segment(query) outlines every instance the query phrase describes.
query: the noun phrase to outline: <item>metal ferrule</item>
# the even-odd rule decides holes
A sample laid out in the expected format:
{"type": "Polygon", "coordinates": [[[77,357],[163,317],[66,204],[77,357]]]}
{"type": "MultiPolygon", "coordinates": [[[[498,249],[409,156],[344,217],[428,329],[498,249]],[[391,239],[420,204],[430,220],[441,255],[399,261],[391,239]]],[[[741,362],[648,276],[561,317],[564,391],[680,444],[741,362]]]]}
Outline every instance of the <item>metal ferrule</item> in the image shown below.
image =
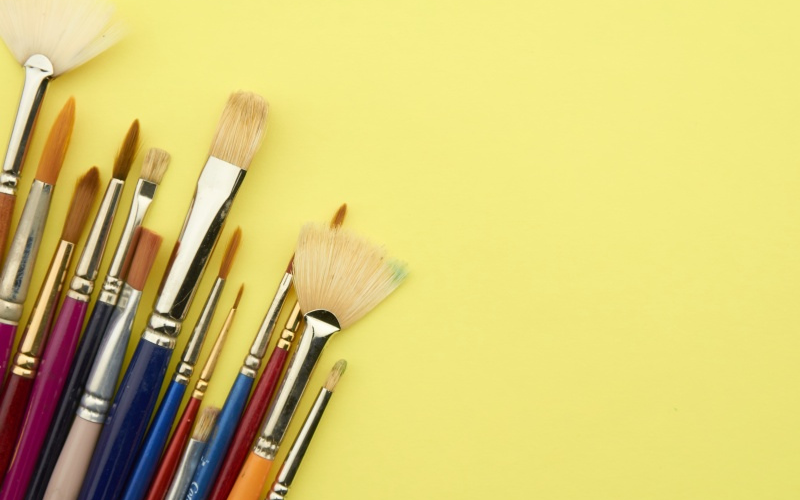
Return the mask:
{"type": "Polygon", "coordinates": [[[143,293],[126,284],[122,288],[115,310],[112,314],[109,325],[104,334],[102,343],[99,349],[86,384],[76,415],[90,422],[104,423],[112,402],[114,391],[122,366],[135,316],[143,293]]]}
{"type": "Polygon", "coordinates": [[[88,302],[93,291],[99,268],[124,186],[124,181],[113,177],[109,183],[77,264],[67,295],[76,300],[88,302]]]}
{"type": "Polygon", "coordinates": [[[300,308],[299,302],[296,302],[287,320],[280,337],[277,342],[276,347],[287,351],[290,350],[292,343],[299,329],[302,319],[302,314],[300,308]]]}
{"type": "Polygon", "coordinates": [[[235,196],[244,179],[246,170],[212,156],[208,160],[198,180],[196,192],[174,251],[174,258],[164,276],[160,293],[155,303],[153,312],[148,319],[148,326],[142,338],[159,346],[174,349],[176,336],[180,333],[181,323],[187,314],[198,285],[217,241],[235,196]]]}
{"type": "Polygon", "coordinates": [[[286,457],[266,499],[271,500],[284,500],[297,472],[327,405],[334,393],[322,387],[306,419],[286,457]]]}
{"type": "Polygon", "coordinates": [[[12,325],[17,325],[22,315],[23,306],[28,293],[33,269],[43,234],[53,193],[54,186],[35,179],[32,185],[16,230],[11,243],[0,278],[0,322],[12,325]]]}
{"type": "Polygon", "coordinates": [[[271,336],[274,330],[282,308],[292,284],[293,275],[287,272],[282,279],[249,352],[244,361],[240,373],[251,378],[255,378],[257,374],[268,347],[271,336]]]}
{"type": "Polygon", "coordinates": [[[211,290],[193,331],[185,348],[180,362],[177,366],[174,381],[188,386],[188,384],[198,360],[205,340],[226,281],[218,276],[211,290]]]}
{"type": "Polygon", "coordinates": [[[0,192],[12,195],[16,194],[21,169],[25,160],[29,143],[47,87],[54,74],[54,69],[50,60],[45,55],[37,54],[30,57],[24,65],[25,71],[25,80],[3,165],[2,172],[0,172],[0,192]]]}
{"type": "Polygon", "coordinates": [[[56,250],[34,306],[14,360],[12,372],[22,377],[31,378],[35,377],[42,351],[47,338],[63,284],[67,273],[75,245],[73,243],[61,240],[56,250]]]}
{"type": "Polygon", "coordinates": [[[121,276],[122,268],[130,250],[132,250],[131,246],[133,235],[137,227],[141,226],[148,209],[153,200],[158,185],[154,183],[140,178],[137,183],[126,222],[107,272],[98,300],[113,305],[116,301],[124,283],[121,276]]]}
{"type": "Polygon", "coordinates": [[[324,310],[316,310],[305,314],[305,327],[285,374],[279,390],[274,399],[267,418],[254,448],[256,454],[267,460],[274,460],[294,413],[317,363],[327,342],[335,332],[340,330],[339,322],[333,314],[324,310]]]}
{"type": "Polygon", "coordinates": [[[207,442],[190,439],[187,444],[169,489],[164,497],[164,500],[183,500],[190,485],[193,476],[199,464],[207,442]]]}
{"type": "Polygon", "coordinates": [[[236,313],[236,309],[232,308],[229,312],[212,349],[195,385],[192,398],[202,400],[212,377],[218,360],[233,322],[234,317],[236,313]]]}

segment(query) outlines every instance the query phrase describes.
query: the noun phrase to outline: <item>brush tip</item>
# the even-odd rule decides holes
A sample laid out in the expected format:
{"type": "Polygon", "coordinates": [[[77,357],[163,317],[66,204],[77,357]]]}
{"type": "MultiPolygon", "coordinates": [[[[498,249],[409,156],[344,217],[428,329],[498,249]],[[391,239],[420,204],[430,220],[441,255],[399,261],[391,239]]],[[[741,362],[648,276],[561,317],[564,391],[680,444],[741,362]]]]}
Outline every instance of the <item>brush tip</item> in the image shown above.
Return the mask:
{"type": "Polygon", "coordinates": [[[247,171],[255,154],[258,150],[265,134],[268,111],[268,104],[263,97],[254,93],[241,91],[231,94],[220,119],[210,150],[210,155],[237,166],[247,171]]]}
{"type": "Polygon", "coordinates": [[[332,228],[341,227],[345,219],[347,212],[347,203],[343,203],[339,208],[332,219],[330,225],[332,228]]]}
{"type": "Polygon", "coordinates": [[[239,289],[234,303],[232,307],[233,309],[237,309],[241,300],[243,294],[244,288],[244,284],[241,284],[239,289]]]}
{"type": "Polygon", "coordinates": [[[131,125],[128,130],[121,146],[115,158],[112,174],[113,178],[124,181],[128,175],[137,152],[138,148],[139,133],[140,126],[137,118],[131,125]]]}
{"type": "Polygon", "coordinates": [[[169,165],[171,158],[168,152],[162,149],[156,148],[152,148],[147,151],[144,159],[141,172],[141,178],[155,184],[160,184],[165,173],[169,165]]]}
{"type": "Polygon", "coordinates": [[[145,285],[150,272],[157,256],[163,238],[158,234],[146,228],[137,228],[138,233],[136,237],[135,248],[127,273],[126,278],[128,285],[137,290],[142,291],[145,285]]]}
{"type": "Polygon", "coordinates": [[[242,234],[240,227],[237,227],[233,233],[228,243],[225,253],[221,262],[220,268],[218,276],[223,279],[227,279],[228,276],[231,269],[241,242],[242,234]]]}
{"type": "Polygon", "coordinates": [[[91,209],[96,197],[99,187],[99,171],[97,167],[92,167],[78,180],[70,202],[66,220],[62,232],[61,239],[75,244],[79,240],[89,216],[91,209]]]}
{"type": "Polygon", "coordinates": [[[201,413],[191,439],[202,442],[207,442],[215,426],[216,421],[220,411],[220,409],[215,407],[206,407],[201,413]]]}
{"type": "Polygon", "coordinates": [[[327,391],[333,392],[341,377],[344,373],[347,367],[347,363],[345,359],[341,359],[337,361],[331,370],[327,378],[324,386],[327,391]]]}
{"type": "Polygon", "coordinates": [[[73,97],[70,97],[58,115],[48,135],[35,177],[39,181],[52,185],[55,185],[64,162],[74,126],[75,114],[75,101],[73,97]]]}

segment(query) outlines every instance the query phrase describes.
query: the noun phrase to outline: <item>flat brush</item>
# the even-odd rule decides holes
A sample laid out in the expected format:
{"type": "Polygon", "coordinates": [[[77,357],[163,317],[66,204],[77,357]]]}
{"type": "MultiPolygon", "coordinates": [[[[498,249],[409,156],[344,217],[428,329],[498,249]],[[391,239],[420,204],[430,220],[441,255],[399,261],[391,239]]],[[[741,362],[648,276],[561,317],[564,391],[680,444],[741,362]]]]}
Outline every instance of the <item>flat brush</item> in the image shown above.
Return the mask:
{"type": "Polygon", "coordinates": [[[115,387],[120,374],[132,327],[141,299],[143,289],[161,244],[161,236],[141,227],[135,234],[135,251],[131,256],[126,281],[122,288],[121,293],[86,385],[77,413],[44,495],[47,499],[73,499],[77,496],[97,440],[110,407],[115,387]]]}
{"type": "MultiPolygon", "coordinates": [[[[300,327],[302,316],[299,305],[295,302],[281,335],[252,394],[233,437],[208,498],[212,500],[224,500],[228,497],[240,469],[245,460],[268,408],[269,402],[275,391],[278,381],[287,361],[292,343],[300,327]]],[[[343,223],[346,215],[347,205],[343,204],[337,211],[330,223],[331,228],[340,227],[343,223]]]]}
{"type": "Polygon", "coordinates": [[[160,292],[116,397],[110,418],[103,430],[80,494],[81,499],[115,499],[121,495],[137,455],[183,321],[190,307],[198,285],[236,195],[264,135],[268,107],[262,97],[251,93],[237,92],[231,96],[222,115],[208,160],[200,175],[197,187],[169,266],[163,278],[160,292]]]}
{"type": "Polygon", "coordinates": [[[312,224],[304,226],[299,238],[294,261],[295,287],[301,310],[305,311],[305,327],[280,387],[274,399],[260,434],[239,475],[229,497],[239,500],[257,499],[263,487],[292,417],[325,346],[334,333],[349,326],[362,317],[389,295],[406,277],[405,265],[387,258],[384,250],[347,231],[312,224]]]}
{"type": "MultiPolygon", "coordinates": [[[[124,287],[125,269],[135,248],[134,235],[143,222],[170,161],[170,155],[165,151],[154,148],[147,151],[131,203],[125,225],[108,269],[100,291],[80,340],[56,410],[52,419],[49,432],[40,453],[36,469],[29,484],[26,500],[41,500],[51,475],[69,433],[88,378],[104,335],[109,325],[118,300],[124,287]]],[[[138,145],[138,128],[132,126],[115,161],[115,169],[131,164],[138,145]]]]}
{"type": "Polygon", "coordinates": [[[331,370],[325,384],[321,389],[285,459],[267,496],[267,500],[284,500],[291,486],[325,410],[334,392],[335,388],[344,372],[347,364],[345,360],[339,360],[331,370]]]}
{"type": "Polygon", "coordinates": [[[180,462],[174,477],[165,496],[161,496],[167,500],[178,500],[182,499],[187,490],[193,474],[201,458],[202,453],[213,430],[220,409],[213,407],[205,408],[199,420],[192,437],[187,444],[185,450],[180,458],[180,462]]]}
{"type": "MultiPolygon", "coordinates": [[[[18,455],[13,459],[2,489],[8,498],[20,500],[24,497],[30,479],[33,473],[39,453],[47,433],[72,360],[102,259],[131,162],[127,161],[115,162],[112,175],[86,241],[65,298],[56,319],[43,354],[39,371],[34,384],[18,446],[26,451],[18,455]]],[[[138,121],[134,121],[128,135],[138,135],[138,121]]]]}
{"type": "Polygon", "coordinates": [[[66,155],[72,132],[75,114],[75,102],[71,97],[65,105],[56,119],[47,139],[34,180],[31,187],[0,276],[0,379],[5,374],[16,332],[29,289],[31,277],[48,216],[53,191],[66,155]]]}
{"type": "Polygon", "coordinates": [[[120,30],[111,21],[114,6],[93,0],[5,0],[0,5],[0,35],[15,58],[25,68],[25,78],[17,112],[0,174],[0,255],[4,249],[15,203],[17,187],[29,144],[49,82],[55,77],[87,61],[110,46],[119,38],[120,30]]]}
{"type": "MultiPolygon", "coordinates": [[[[97,168],[92,168],[77,181],[60,239],[41,287],[13,362],[11,372],[5,382],[0,403],[0,473],[5,473],[14,452],[19,430],[23,420],[28,400],[39,366],[39,360],[47,340],[55,310],[61,295],[62,286],[77,242],[80,237],[87,220],[98,189],[99,175],[97,168]]],[[[0,498],[10,498],[12,494],[4,486],[0,494],[0,498]]]]}
{"type": "MultiPolygon", "coordinates": [[[[145,496],[156,469],[171,428],[192,375],[217,307],[219,299],[223,291],[241,241],[241,230],[237,228],[230,239],[216,279],[193,331],[184,350],[181,362],[177,365],[175,373],[161,401],[160,405],[150,426],[122,498],[126,500],[141,500],[145,496]]],[[[231,311],[231,321],[236,308],[231,311]]]]}

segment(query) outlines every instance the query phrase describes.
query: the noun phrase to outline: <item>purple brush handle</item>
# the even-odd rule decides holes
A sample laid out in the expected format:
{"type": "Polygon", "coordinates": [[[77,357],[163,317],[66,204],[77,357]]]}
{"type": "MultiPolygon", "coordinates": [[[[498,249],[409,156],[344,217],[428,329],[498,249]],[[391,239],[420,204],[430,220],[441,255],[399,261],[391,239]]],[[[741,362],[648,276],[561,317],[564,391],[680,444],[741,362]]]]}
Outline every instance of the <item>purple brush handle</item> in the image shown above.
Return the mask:
{"type": "Polygon", "coordinates": [[[4,378],[8,364],[10,360],[13,345],[17,329],[18,326],[0,323],[0,381],[4,378]]]}
{"type": "Polygon", "coordinates": [[[0,500],[19,500],[23,498],[36,465],[40,449],[48,433],[50,424],[68,373],[88,307],[88,302],[80,301],[68,296],[64,301],[46,346],[27,407],[25,420],[18,442],[18,449],[25,452],[16,454],[5,478],[0,496],[0,500]]]}

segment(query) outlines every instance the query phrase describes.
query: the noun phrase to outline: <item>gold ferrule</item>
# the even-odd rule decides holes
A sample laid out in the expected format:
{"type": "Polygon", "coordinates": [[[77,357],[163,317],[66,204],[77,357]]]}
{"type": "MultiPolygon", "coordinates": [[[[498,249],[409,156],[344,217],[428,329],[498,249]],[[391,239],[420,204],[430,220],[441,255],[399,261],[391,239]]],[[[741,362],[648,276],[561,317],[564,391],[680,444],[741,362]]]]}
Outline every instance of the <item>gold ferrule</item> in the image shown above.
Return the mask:
{"type": "Polygon", "coordinates": [[[286,322],[285,326],[277,343],[276,347],[289,351],[293,341],[300,327],[302,316],[299,303],[296,302],[286,322]]]}
{"type": "Polygon", "coordinates": [[[203,399],[205,392],[212,377],[217,363],[232,325],[237,309],[232,307],[229,312],[212,349],[201,372],[198,380],[195,386],[192,397],[199,399],[203,399]]]}

